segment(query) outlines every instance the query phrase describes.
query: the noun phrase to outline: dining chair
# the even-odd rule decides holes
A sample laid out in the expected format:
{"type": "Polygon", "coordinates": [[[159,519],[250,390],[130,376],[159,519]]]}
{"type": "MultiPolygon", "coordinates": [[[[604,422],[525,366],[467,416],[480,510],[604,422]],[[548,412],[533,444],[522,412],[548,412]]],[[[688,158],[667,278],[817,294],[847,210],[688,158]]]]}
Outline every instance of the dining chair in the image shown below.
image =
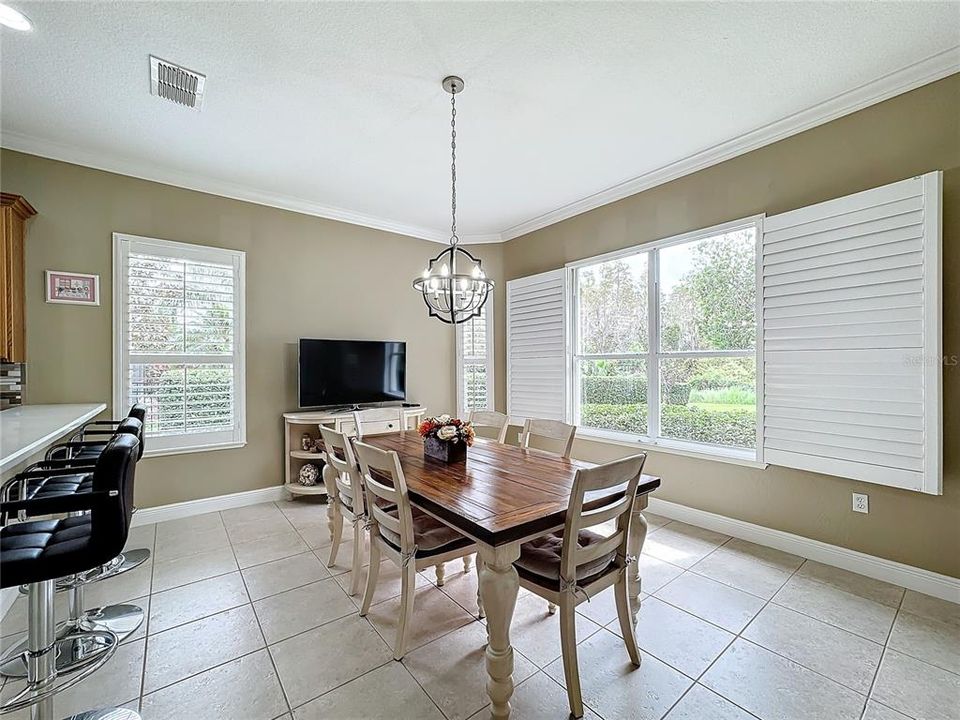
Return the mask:
{"type": "Polygon", "coordinates": [[[401,407],[387,407],[385,408],[371,408],[353,411],[353,416],[357,437],[362,439],[365,435],[380,434],[399,432],[405,429],[405,423],[401,407]]]}
{"type": "Polygon", "coordinates": [[[498,443],[504,443],[509,423],[509,417],[505,414],[496,411],[486,410],[475,410],[470,412],[468,420],[475,428],[483,428],[492,430],[498,443]]]}
{"type": "MultiPolygon", "coordinates": [[[[406,430],[402,408],[393,407],[385,408],[372,408],[361,410],[355,410],[353,414],[357,440],[365,436],[377,434],[386,434],[406,430]]],[[[445,567],[442,563],[438,563],[435,568],[437,587],[443,587],[445,583],[445,567]]],[[[471,564],[470,560],[463,558],[464,574],[469,572],[471,564]]]]}
{"type": "Polygon", "coordinates": [[[529,447],[531,438],[541,438],[559,442],[562,449],[558,454],[565,458],[569,458],[576,431],[576,426],[553,420],[543,419],[526,419],[520,439],[520,445],[525,448],[529,447]]]}
{"type": "Polygon", "coordinates": [[[577,656],[575,609],[577,605],[613,585],[621,634],[633,666],[641,665],[629,602],[627,579],[629,564],[638,560],[628,556],[627,548],[633,503],[646,455],[639,454],[592,468],[577,470],[563,530],[522,544],[519,558],[514,563],[521,587],[559,606],[562,658],[571,714],[577,718],[584,716],[577,656]],[[615,530],[607,537],[587,529],[615,520],[615,530]],[[620,488],[624,489],[599,502],[593,499],[604,492],[620,488]]]}
{"type": "MultiPolygon", "coordinates": [[[[394,647],[394,659],[402,659],[413,616],[416,573],[427,567],[475,553],[478,549],[472,540],[426,513],[411,506],[406,481],[397,455],[356,440],[355,448],[360,461],[362,481],[366,490],[369,515],[370,559],[364,595],[359,615],[367,615],[377,584],[382,553],[400,568],[402,577],[400,610],[394,647]],[[386,503],[394,505],[393,509],[385,508],[386,503]]],[[[483,608],[478,594],[478,616],[484,618],[483,608]]]]}
{"type": "Polygon", "coordinates": [[[323,469],[324,482],[328,493],[328,501],[332,506],[332,541],[327,567],[335,565],[342,538],[344,518],[352,524],[353,546],[351,574],[350,596],[356,595],[360,589],[363,554],[363,529],[366,518],[365,504],[366,500],[356,458],[349,439],[346,435],[321,424],[320,429],[327,461],[323,469]]]}

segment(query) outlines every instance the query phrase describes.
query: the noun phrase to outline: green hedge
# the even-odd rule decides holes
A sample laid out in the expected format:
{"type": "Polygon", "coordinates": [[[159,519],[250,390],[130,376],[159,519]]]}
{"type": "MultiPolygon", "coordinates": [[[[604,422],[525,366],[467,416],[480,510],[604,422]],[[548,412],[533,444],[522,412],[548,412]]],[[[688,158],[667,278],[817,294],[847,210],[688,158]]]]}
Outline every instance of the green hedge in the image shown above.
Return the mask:
{"type": "MultiPolygon", "coordinates": [[[[707,443],[754,448],[756,441],[756,418],[752,410],[706,410],[701,408],[678,405],[663,405],[661,415],[661,431],[664,436],[707,443]]],[[[647,430],[647,409],[645,405],[631,404],[616,405],[595,403],[583,405],[581,409],[581,426],[644,434],[647,430]]]]}
{"type": "Polygon", "coordinates": [[[603,376],[586,375],[581,378],[581,394],[582,402],[592,404],[608,404],[617,405],[625,403],[647,403],[647,377],[643,375],[617,375],[603,376]]]}

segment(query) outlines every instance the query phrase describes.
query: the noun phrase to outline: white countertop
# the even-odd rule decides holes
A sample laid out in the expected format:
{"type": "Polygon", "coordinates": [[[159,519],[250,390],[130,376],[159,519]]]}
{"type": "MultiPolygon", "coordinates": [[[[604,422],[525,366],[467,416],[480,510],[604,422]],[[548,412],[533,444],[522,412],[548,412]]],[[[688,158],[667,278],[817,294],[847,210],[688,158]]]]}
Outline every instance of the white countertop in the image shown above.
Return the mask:
{"type": "Polygon", "coordinates": [[[86,422],[94,418],[106,408],[106,403],[25,405],[8,409],[0,412],[0,472],[11,468],[44,449],[86,422]]]}

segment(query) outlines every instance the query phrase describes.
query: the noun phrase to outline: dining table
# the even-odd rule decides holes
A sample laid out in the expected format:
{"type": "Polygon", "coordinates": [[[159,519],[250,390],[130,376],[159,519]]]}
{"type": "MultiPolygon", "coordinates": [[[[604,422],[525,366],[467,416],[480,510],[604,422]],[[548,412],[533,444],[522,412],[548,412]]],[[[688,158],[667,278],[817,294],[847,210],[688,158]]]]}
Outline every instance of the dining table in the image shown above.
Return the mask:
{"type": "MultiPolygon", "coordinates": [[[[487,616],[488,642],[484,653],[492,718],[501,719],[510,717],[513,690],[514,655],[510,639],[510,629],[519,589],[519,576],[513,564],[519,557],[522,543],[563,529],[577,470],[596,466],[592,463],[563,457],[542,450],[515,446],[480,438],[468,449],[465,461],[446,463],[424,456],[423,440],[414,430],[396,433],[364,437],[363,442],[398,454],[412,504],[475,541],[483,563],[478,563],[480,596],[487,616]]],[[[640,603],[639,557],[648,531],[643,513],[650,493],[660,486],[660,478],[642,474],[634,500],[628,542],[628,594],[635,627],[640,603]]],[[[627,485],[585,495],[584,511],[624,493],[627,485]]]]}

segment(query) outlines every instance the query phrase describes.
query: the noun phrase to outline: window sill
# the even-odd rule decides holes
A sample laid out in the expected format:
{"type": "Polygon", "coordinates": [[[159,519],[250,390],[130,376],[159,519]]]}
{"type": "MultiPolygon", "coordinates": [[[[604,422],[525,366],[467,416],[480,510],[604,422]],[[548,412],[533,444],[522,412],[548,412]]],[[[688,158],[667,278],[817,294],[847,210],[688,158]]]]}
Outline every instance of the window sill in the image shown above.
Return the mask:
{"type": "Polygon", "coordinates": [[[642,450],[665,453],[704,460],[721,462],[759,469],[766,469],[767,463],[756,460],[754,452],[727,448],[712,448],[703,444],[664,440],[654,442],[647,439],[630,440],[628,435],[592,429],[580,428],[576,434],[579,439],[605,443],[642,450]]]}
{"type": "Polygon", "coordinates": [[[238,449],[246,446],[246,442],[231,442],[229,443],[223,443],[175,448],[166,448],[144,451],[144,458],[149,458],[176,455],[181,455],[202,452],[207,452],[232,449],[238,449]]]}

